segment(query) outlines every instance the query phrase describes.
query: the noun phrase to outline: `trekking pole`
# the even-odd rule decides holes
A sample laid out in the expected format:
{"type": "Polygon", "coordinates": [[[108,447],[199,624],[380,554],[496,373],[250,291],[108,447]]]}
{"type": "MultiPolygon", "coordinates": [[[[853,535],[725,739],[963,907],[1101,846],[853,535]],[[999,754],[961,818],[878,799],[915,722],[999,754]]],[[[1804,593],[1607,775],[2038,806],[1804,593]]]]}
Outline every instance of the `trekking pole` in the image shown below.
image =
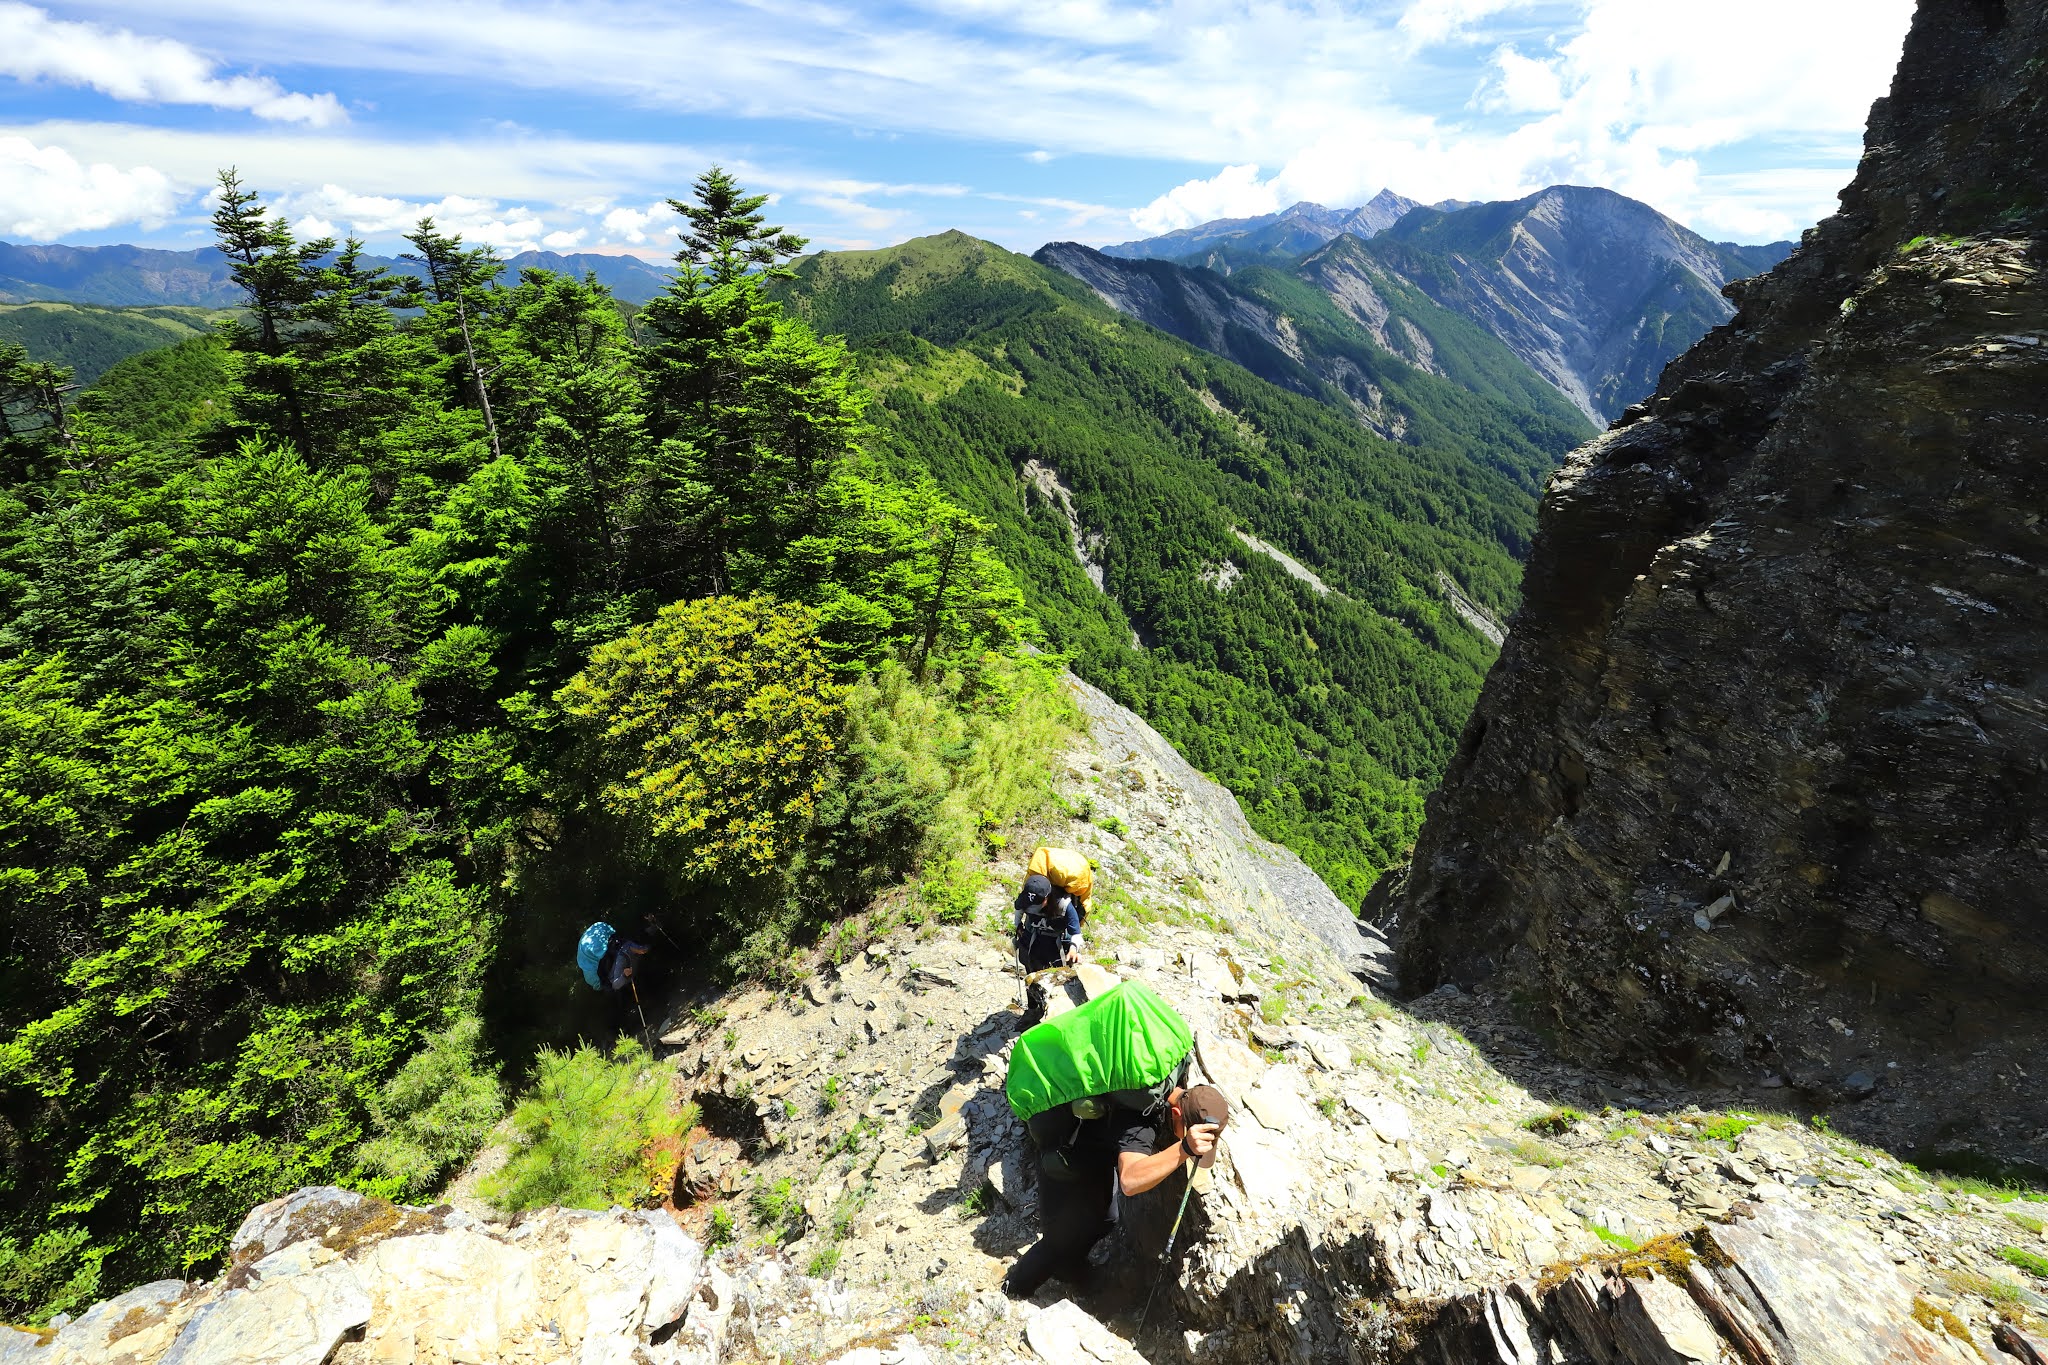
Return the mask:
{"type": "Polygon", "coordinates": [[[1191,1157],[1186,1163],[1183,1195],[1171,1227],[1167,1241],[1160,1258],[1161,1270],[1148,1296],[1144,1312],[1134,1336],[1134,1340],[1142,1340],[1156,1296],[1168,1273],[1173,1249],[1192,1192],[1196,1160],[1191,1157]]]}
{"type": "Polygon", "coordinates": [[[637,990],[637,980],[629,977],[629,986],[641,1024],[643,1041],[651,1054],[654,1050],[654,1043],[652,1037],[637,990]]]}

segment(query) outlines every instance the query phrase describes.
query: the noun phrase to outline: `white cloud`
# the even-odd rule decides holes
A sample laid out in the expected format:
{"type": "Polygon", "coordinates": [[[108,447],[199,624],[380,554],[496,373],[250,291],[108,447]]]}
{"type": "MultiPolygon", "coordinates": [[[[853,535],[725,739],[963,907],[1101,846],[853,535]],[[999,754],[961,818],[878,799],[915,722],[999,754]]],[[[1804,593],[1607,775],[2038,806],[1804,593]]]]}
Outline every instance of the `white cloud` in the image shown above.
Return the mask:
{"type": "Polygon", "coordinates": [[[200,105],[247,111],[268,120],[324,126],[346,122],[346,114],[333,94],[311,95],[287,91],[274,80],[253,76],[217,77],[213,62],[184,43],[86,23],[53,19],[46,11],[9,0],[0,3],[0,74],[23,80],[43,79],[92,88],[124,101],[200,105]]]}
{"type": "Polygon", "coordinates": [[[1556,63],[1525,57],[1509,44],[1497,50],[1492,57],[1494,72],[1491,87],[1482,98],[1487,107],[1514,113],[1547,112],[1561,108],[1565,101],[1560,73],[1556,63]]]}
{"type": "Polygon", "coordinates": [[[673,218],[673,211],[666,202],[658,201],[643,209],[617,208],[605,213],[602,220],[603,228],[616,239],[637,245],[648,242],[655,233],[651,231],[654,224],[673,218]]]}
{"type": "Polygon", "coordinates": [[[359,237],[388,239],[412,231],[422,219],[433,218],[437,230],[448,235],[460,235],[468,244],[488,244],[508,253],[539,249],[546,229],[541,217],[526,207],[505,209],[493,200],[451,195],[429,202],[355,193],[335,184],[328,184],[315,191],[277,196],[270,205],[291,220],[302,237],[351,235],[359,237]]]}
{"type": "MultiPolygon", "coordinates": [[[[1264,179],[1240,164],[1182,184],[1130,215],[1140,231],[1155,232],[1210,218],[1269,212],[1302,198],[1337,206],[1359,203],[1383,186],[1417,198],[1514,198],[1553,183],[1599,184],[1643,200],[1710,236],[1752,240],[1793,235],[1833,209],[1834,192],[1850,177],[1869,104],[1889,83],[1913,0],[1659,0],[1583,0],[1583,24],[1551,53],[1530,57],[1511,45],[1495,50],[1470,124],[1353,108],[1295,144],[1264,179]],[[1774,181],[1702,171],[1703,160],[1733,149],[1797,170],[1774,181]]],[[[1489,0],[1417,0],[1402,20],[1425,30],[1507,7],[1489,0]]]]}
{"type": "Polygon", "coordinates": [[[106,163],[84,164],[61,147],[37,145],[24,137],[0,135],[0,228],[10,236],[32,240],[50,240],[127,223],[139,223],[152,229],[176,214],[182,196],[168,176],[146,165],[124,170],[106,163]]]}
{"type": "Polygon", "coordinates": [[[1526,6],[1534,0],[1411,0],[1399,19],[1398,28],[1410,43],[1418,47],[1443,43],[1462,36],[1473,25],[1496,14],[1526,6]]]}
{"type": "Polygon", "coordinates": [[[905,210],[881,207],[849,195],[812,193],[803,196],[803,203],[824,210],[838,222],[847,223],[870,232],[888,232],[908,220],[911,215],[905,210]]]}
{"type": "Polygon", "coordinates": [[[1213,177],[1187,181],[1131,214],[1132,223],[1141,231],[1151,236],[1214,219],[1248,217],[1274,212],[1282,207],[1276,187],[1280,178],[1261,181],[1257,164],[1227,166],[1213,177]]]}
{"type": "Polygon", "coordinates": [[[578,247],[588,234],[588,229],[578,229],[571,231],[560,230],[549,233],[542,238],[543,245],[551,249],[565,251],[578,247]]]}

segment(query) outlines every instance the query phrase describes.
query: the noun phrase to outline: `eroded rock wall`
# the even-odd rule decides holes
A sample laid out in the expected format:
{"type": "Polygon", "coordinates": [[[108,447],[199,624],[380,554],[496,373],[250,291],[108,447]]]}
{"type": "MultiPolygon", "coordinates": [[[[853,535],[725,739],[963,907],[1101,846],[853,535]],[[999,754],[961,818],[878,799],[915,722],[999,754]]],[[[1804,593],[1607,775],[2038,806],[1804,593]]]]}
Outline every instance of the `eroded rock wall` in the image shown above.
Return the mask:
{"type": "Polygon", "coordinates": [[[1731,289],[1739,313],[1666,370],[1655,395],[1569,459],[1548,490],[1519,614],[1424,827],[1405,884],[1383,900],[1404,937],[1400,973],[1410,990],[1497,977],[1579,1059],[1680,1067],[1742,1085],[1790,1084],[1825,1102],[1863,1099],[1847,1119],[1890,1144],[1972,1143],[2040,1161],[2048,1152],[2048,1086],[2029,1074],[2048,1039],[2048,526],[2048,252],[2048,0],[1922,0],[1891,94],[1873,106],[1865,155],[1840,209],[1772,273],[1731,289]]]}

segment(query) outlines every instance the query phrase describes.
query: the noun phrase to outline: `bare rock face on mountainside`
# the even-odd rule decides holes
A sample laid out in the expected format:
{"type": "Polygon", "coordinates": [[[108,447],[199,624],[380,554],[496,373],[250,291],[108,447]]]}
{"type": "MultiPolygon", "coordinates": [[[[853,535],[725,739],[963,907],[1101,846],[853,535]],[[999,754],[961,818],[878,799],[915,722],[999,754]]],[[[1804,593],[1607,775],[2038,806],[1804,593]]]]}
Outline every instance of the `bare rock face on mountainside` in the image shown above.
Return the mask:
{"type": "Polygon", "coordinates": [[[2041,1164],[2048,1156],[2048,1091],[2037,1072],[2048,1043],[2048,764],[2048,251],[2048,0],[1922,0],[1891,94],[1873,108],[1864,158],[1839,210],[1773,272],[1731,290],[1740,312],[1665,371],[1655,395],[1571,457],[1549,488],[1517,618],[1422,831],[1404,886],[1376,898],[1401,925],[1401,974],[1409,989],[1491,980],[1512,993],[1577,1057],[1678,1069],[1849,1104],[1835,1118],[1895,1148],[1970,1146],[2041,1164]]]}
{"type": "Polygon", "coordinates": [[[1719,291],[1730,281],[1754,274],[1778,262],[1788,245],[1742,246],[1708,241],[1648,205],[1606,189],[1558,185],[1516,201],[1475,205],[1457,211],[1413,213],[1361,251],[1342,239],[1302,264],[1303,271],[1336,297],[1388,271],[1486,328],[1590,417],[1604,422],[1650,391],[1665,363],[1732,313],[1719,291]]]}

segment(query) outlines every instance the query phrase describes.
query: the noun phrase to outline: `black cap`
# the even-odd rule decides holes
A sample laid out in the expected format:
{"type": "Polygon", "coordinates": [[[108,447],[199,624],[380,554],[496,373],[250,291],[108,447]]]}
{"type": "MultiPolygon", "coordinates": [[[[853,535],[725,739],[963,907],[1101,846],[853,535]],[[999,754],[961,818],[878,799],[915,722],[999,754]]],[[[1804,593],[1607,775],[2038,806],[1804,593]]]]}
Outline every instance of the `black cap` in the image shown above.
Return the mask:
{"type": "Polygon", "coordinates": [[[1050,898],[1053,890],[1051,882],[1044,875],[1031,874],[1025,880],[1016,902],[1018,909],[1026,909],[1045,904],[1050,898]]]}

